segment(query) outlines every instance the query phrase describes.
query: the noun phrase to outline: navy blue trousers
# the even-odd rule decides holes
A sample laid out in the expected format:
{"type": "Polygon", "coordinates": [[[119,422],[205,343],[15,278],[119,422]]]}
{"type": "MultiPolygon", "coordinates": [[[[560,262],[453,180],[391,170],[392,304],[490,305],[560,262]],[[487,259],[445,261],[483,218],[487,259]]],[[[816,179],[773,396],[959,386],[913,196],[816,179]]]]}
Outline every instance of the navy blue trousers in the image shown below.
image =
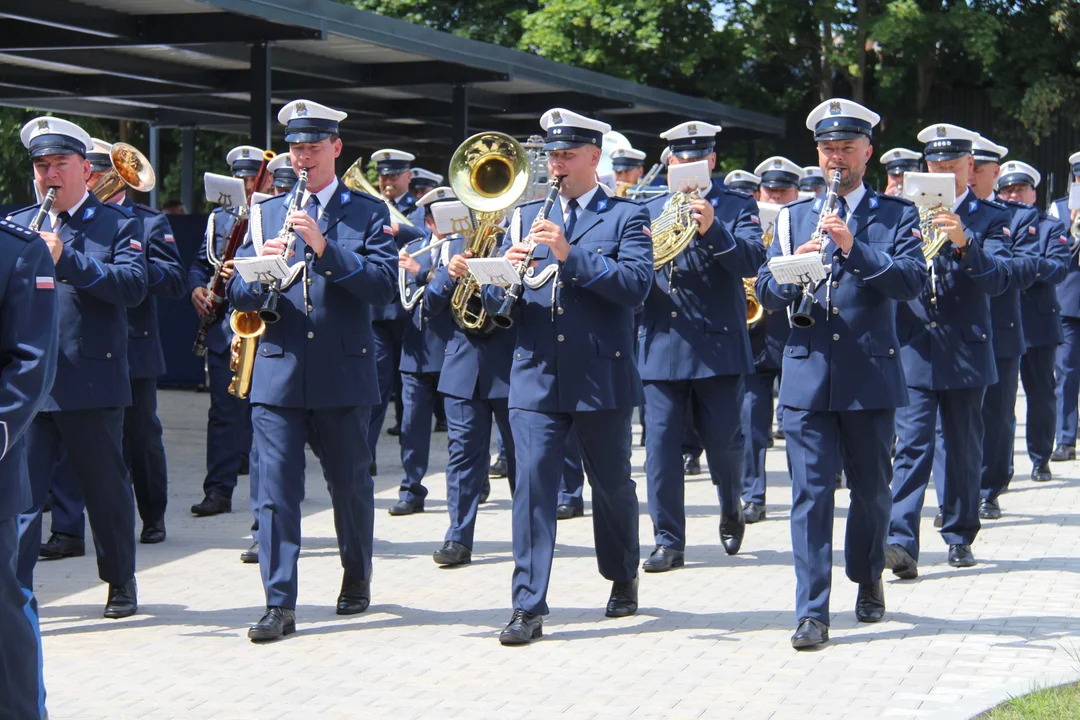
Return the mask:
{"type": "Polygon", "coordinates": [[[769,370],[760,370],[744,377],[745,395],[742,410],[742,430],[744,438],[744,473],[742,483],[742,502],[765,505],[766,499],[766,455],[773,422],[774,384],[779,375],[779,371],[769,370]]]}
{"type": "Polygon", "coordinates": [[[592,486],[592,517],[599,573],[608,580],[627,582],[636,576],[640,555],[636,485],[631,476],[630,426],[632,409],[558,413],[546,413],[514,408],[509,411],[516,456],[516,485],[512,509],[513,547],[515,566],[512,581],[513,608],[541,615],[548,614],[547,594],[556,539],[558,489],[572,428],[578,433],[585,470],[592,486]]]}
{"type": "Polygon", "coordinates": [[[259,518],[259,490],[258,453],[257,448],[253,445],[250,455],[249,474],[249,503],[253,519],[253,523],[251,528],[253,540],[258,540],[259,518]]]}
{"type": "Polygon", "coordinates": [[[901,545],[917,560],[919,556],[919,536],[921,512],[929,480],[936,465],[944,472],[935,475],[935,483],[941,486],[940,506],[943,516],[942,538],[948,544],[971,544],[980,529],[978,514],[981,478],[983,429],[983,399],[986,387],[936,391],[909,387],[910,405],[896,410],[896,454],[893,466],[892,493],[893,500],[888,543],[901,545]],[[936,429],[939,410],[941,415],[942,447],[937,449],[936,429]]]}
{"type": "Polygon", "coordinates": [[[567,442],[566,455],[559,487],[558,505],[569,505],[576,510],[584,510],[583,492],[584,480],[584,472],[582,464],[580,444],[575,431],[571,428],[570,436],[567,442]]]}
{"type": "Polygon", "coordinates": [[[1008,486],[1012,476],[1012,456],[1015,439],[1015,408],[1019,379],[1020,358],[1000,358],[996,360],[999,382],[987,387],[983,402],[983,445],[981,485],[981,497],[996,498],[1008,486]]]}
{"type": "MultiPolygon", "coordinates": [[[[125,462],[131,475],[138,512],[144,525],[164,522],[168,492],[167,470],[162,427],[157,415],[157,381],[153,378],[131,378],[133,404],[124,409],[123,440],[122,448],[125,462]]],[[[52,488],[54,502],[51,520],[51,531],[83,538],[85,534],[84,503],[74,472],[65,454],[56,467],[52,488]]]]}
{"type": "Polygon", "coordinates": [[[400,379],[398,370],[404,331],[404,321],[400,320],[371,322],[376,356],[377,377],[381,400],[378,405],[372,407],[367,439],[368,445],[374,455],[387,411],[389,400],[396,384],[400,379]]]}
{"type": "Polygon", "coordinates": [[[447,396],[445,401],[449,456],[446,466],[447,503],[450,521],[444,540],[461,543],[472,550],[476,518],[484,482],[489,472],[489,453],[492,425],[492,418],[505,439],[505,445],[508,477],[514,478],[516,471],[516,457],[506,398],[483,400],[465,399],[447,396]]]}
{"type": "Polygon", "coordinates": [[[19,578],[25,588],[33,590],[33,575],[41,540],[42,509],[51,483],[56,462],[61,450],[66,451],[86,504],[95,546],[100,580],[112,584],[124,584],[135,575],[134,500],[131,482],[122,452],[123,408],[110,408],[77,411],[43,412],[37,415],[26,435],[28,466],[33,498],[31,508],[20,516],[19,578]]]}
{"type": "Polygon", "coordinates": [[[739,512],[744,460],[744,446],[741,420],[744,389],[742,376],[732,375],[681,381],[648,381],[644,382],[646,425],[646,471],[649,506],[656,544],[679,550],[685,549],[685,480],[681,444],[685,434],[689,408],[699,424],[700,435],[712,480],[716,486],[722,513],[730,515],[739,512]]]}
{"type": "Polygon", "coordinates": [[[203,485],[205,494],[213,493],[230,499],[238,481],[238,473],[244,456],[249,455],[252,445],[252,434],[249,403],[228,393],[228,386],[233,376],[228,353],[217,353],[210,351],[207,356],[210,378],[210,408],[208,414],[207,437],[207,474],[203,485]]]}
{"type": "Polygon", "coordinates": [[[432,431],[432,422],[435,408],[443,403],[443,398],[437,392],[440,373],[403,373],[401,374],[402,386],[403,410],[400,441],[401,459],[404,474],[399,491],[399,499],[422,507],[428,492],[422,481],[428,470],[432,431]]]}
{"type": "Polygon", "coordinates": [[[298,589],[297,566],[301,543],[301,505],[305,491],[305,444],[310,443],[321,464],[333,504],[335,526],[342,565],[350,576],[362,582],[371,577],[374,515],[374,484],[368,472],[371,456],[364,439],[370,416],[370,407],[360,407],[308,410],[256,404],[251,409],[258,463],[258,532],[260,568],[268,605],[295,610],[298,589]]]}
{"type": "Polygon", "coordinates": [[[873,582],[880,578],[885,566],[884,544],[888,529],[890,504],[889,481],[891,476],[890,451],[894,433],[894,409],[836,412],[802,410],[784,407],[783,418],[787,449],[791,461],[792,485],[791,535],[796,577],[796,617],[800,620],[809,617],[828,625],[832,567],[832,544],[837,474],[844,471],[851,497],[845,532],[845,573],[855,583],[873,582]]]}
{"type": "Polygon", "coordinates": [[[36,605],[31,591],[20,583],[17,573],[19,549],[19,522],[17,517],[0,518],[0,718],[15,720],[37,720],[43,716],[45,695],[42,672],[42,658],[40,634],[36,605]]]}
{"type": "Polygon", "coordinates": [[[1020,361],[1020,377],[1025,391],[1027,407],[1026,422],[1026,440],[1028,455],[1034,467],[1048,463],[1054,447],[1054,435],[1057,424],[1057,403],[1055,395],[1055,377],[1054,370],[1057,345],[1043,345],[1029,348],[1020,361]]]}
{"type": "Polygon", "coordinates": [[[1078,429],[1078,401],[1080,401],[1080,318],[1061,317],[1064,336],[1064,342],[1057,346],[1055,368],[1056,372],[1057,428],[1057,444],[1061,446],[1075,447],[1078,429]]]}

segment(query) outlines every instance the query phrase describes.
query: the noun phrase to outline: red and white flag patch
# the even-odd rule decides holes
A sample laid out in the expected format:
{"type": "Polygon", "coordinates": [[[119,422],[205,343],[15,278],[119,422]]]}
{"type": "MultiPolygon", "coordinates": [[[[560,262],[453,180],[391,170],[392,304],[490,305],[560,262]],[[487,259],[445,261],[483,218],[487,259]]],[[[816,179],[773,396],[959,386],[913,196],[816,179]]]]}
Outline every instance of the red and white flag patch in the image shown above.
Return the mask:
{"type": "Polygon", "coordinates": [[[1028,229],[1028,233],[1032,235],[1036,234],[1036,230],[1034,226],[1029,226],[1028,229]]]}
{"type": "Polygon", "coordinates": [[[131,248],[141,252],[143,250],[143,246],[141,242],[133,239],[130,243],[131,248]]]}
{"type": "Polygon", "coordinates": [[[645,235],[646,234],[650,239],[652,236],[651,227],[648,225],[644,225],[642,229],[645,235]]]}
{"type": "Polygon", "coordinates": [[[35,285],[36,283],[36,289],[41,290],[55,290],[55,281],[53,277],[47,276],[36,276],[35,285]]]}
{"type": "Polygon", "coordinates": [[[1012,233],[1010,228],[1006,227],[1002,229],[1004,230],[1003,231],[1006,236],[1011,238],[1012,237],[1012,233]]]}
{"type": "Polygon", "coordinates": [[[753,223],[760,225],[760,218],[756,215],[751,215],[750,218],[753,223]]]}
{"type": "Polygon", "coordinates": [[[164,237],[166,243],[175,243],[175,239],[173,235],[171,234],[166,234],[164,237]]]}
{"type": "Polygon", "coordinates": [[[385,225],[381,228],[383,232],[392,236],[395,234],[391,225],[385,225]]]}
{"type": "Polygon", "coordinates": [[[1066,243],[1068,242],[1067,237],[1063,235],[1059,237],[1059,242],[1062,243],[1066,243]]]}
{"type": "Polygon", "coordinates": [[[922,240],[922,235],[921,231],[918,227],[914,227],[913,226],[912,231],[913,236],[917,239],[922,240]]]}

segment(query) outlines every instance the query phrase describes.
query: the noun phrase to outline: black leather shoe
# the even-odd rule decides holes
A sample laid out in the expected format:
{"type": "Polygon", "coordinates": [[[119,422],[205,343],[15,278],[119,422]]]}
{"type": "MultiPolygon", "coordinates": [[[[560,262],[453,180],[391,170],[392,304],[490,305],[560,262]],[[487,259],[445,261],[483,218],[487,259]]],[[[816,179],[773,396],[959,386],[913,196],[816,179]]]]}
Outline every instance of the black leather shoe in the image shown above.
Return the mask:
{"type": "Polygon", "coordinates": [[[369,475],[373,477],[377,476],[377,462],[373,459],[369,466],[369,475]]]}
{"type": "Polygon", "coordinates": [[[50,513],[52,509],[53,503],[53,497],[51,492],[47,494],[46,500],[43,507],[43,513],[50,513]]]}
{"type": "Polygon", "coordinates": [[[782,428],[777,427],[774,431],[773,438],[777,440],[781,440],[785,439],[785,434],[782,428]]]}
{"type": "Polygon", "coordinates": [[[605,616],[615,618],[631,616],[637,612],[638,606],[638,578],[634,577],[631,581],[613,581],[612,588],[606,607],[605,616]]]}
{"type": "Polygon", "coordinates": [[[251,547],[241,553],[240,558],[242,563],[249,564],[257,564],[259,561],[259,548],[258,541],[255,541],[251,546],[251,547]]]}
{"type": "Polygon", "coordinates": [[[937,529],[941,529],[943,526],[943,514],[939,512],[935,517],[933,521],[933,526],[937,529]]]}
{"type": "Polygon", "coordinates": [[[886,546],[886,567],[891,570],[900,579],[915,579],[918,575],[917,561],[912,556],[905,548],[898,544],[890,544],[886,546]]]}
{"type": "Polygon", "coordinates": [[[745,521],[741,511],[731,515],[722,515],[719,526],[719,533],[721,541],[727,555],[735,555],[739,550],[744,537],[745,527],[745,521]]]}
{"type": "Polygon", "coordinates": [[[770,437],[767,442],[766,447],[768,449],[773,449],[775,444],[774,438],[770,437]]]}
{"type": "Polygon", "coordinates": [[[583,508],[575,508],[574,506],[567,504],[561,504],[557,506],[557,520],[567,520],[576,517],[580,517],[584,515],[583,508]]]}
{"type": "Polygon", "coordinates": [[[803,618],[800,622],[796,631],[791,638],[792,647],[798,650],[811,649],[825,644],[829,640],[828,626],[814,618],[803,618]]]}
{"type": "Polygon", "coordinates": [[[542,637],[542,630],[543,620],[542,616],[533,614],[517,608],[513,613],[511,620],[500,634],[499,639],[500,643],[505,646],[525,645],[536,639],[542,637]]]}
{"type": "Polygon", "coordinates": [[[644,562],[642,567],[645,572],[654,573],[665,572],[675,568],[684,566],[684,551],[676,550],[667,546],[662,545],[658,545],[648,559],[644,562]]]}
{"type": "Polygon", "coordinates": [[[248,629],[248,638],[254,642],[266,642],[281,639],[295,632],[295,614],[293,610],[286,609],[279,607],[267,607],[266,612],[259,621],[248,629]]]}
{"type": "Polygon", "coordinates": [[[433,553],[433,559],[435,563],[441,566],[457,566],[471,563],[471,550],[462,544],[454,541],[447,541],[441,548],[433,553]]]}
{"type": "Polygon", "coordinates": [[[684,474],[687,476],[694,476],[702,474],[700,459],[691,454],[684,454],[684,474]]]}
{"type": "Polygon", "coordinates": [[[507,476],[508,469],[506,460],[502,458],[497,458],[495,462],[493,462],[489,469],[489,477],[502,478],[507,476]]]}
{"type": "Polygon", "coordinates": [[[48,542],[40,545],[39,552],[39,558],[43,560],[52,560],[70,557],[80,557],[85,555],[85,543],[84,539],[60,533],[52,533],[48,542]]]}
{"type": "Polygon", "coordinates": [[[422,504],[418,505],[402,500],[392,506],[389,510],[389,514],[393,516],[404,516],[424,512],[424,507],[422,504]]]}
{"type": "Polygon", "coordinates": [[[166,531],[163,521],[159,521],[151,523],[144,524],[140,537],[140,543],[145,544],[155,544],[163,542],[166,538],[166,531]]]}
{"type": "Polygon", "coordinates": [[[250,461],[248,455],[244,455],[241,459],[240,465],[238,471],[238,475],[243,476],[249,475],[250,471],[250,461]]]}
{"type": "Polygon", "coordinates": [[[876,623],[883,619],[885,612],[885,604],[883,583],[880,577],[877,581],[859,584],[855,609],[855,614],[858,621],[866,623],[876,623]]]}
{"type": "Polygon", "coordinates": [[[1051,461],[1057,462],[1074,460],[1076,456],[1075,446],[1059,445],[1053,452],[1050,458],[1051,461]]]}
{"type": "Polygon", "coordinates": [[[104,610],[104,617],[110,619],[119,619],[134,615],[138,609],[136,581],[134,577],[125,583],[120,585],[109,584],[108,600],[104,610]]]}
{"type": "Polygon", "coordinates": [[[489,498],[491,490],[491,486],[489,478],[485,478],[482,488],[479,500],[479,504],[483,504],[487,502],[489,498]]]}
{"type": "Polygon", "coordinates": [[[747,525],[763,521],[766,517],[766,509],[764,504],[752,503],[748,502],[744,504],[742,511],[744,521],[747,525]]]}
{"type": "Polygon", "coordinates": [[[401,428],[400,424],[396,424],[386,429],[386,434],[392,436],[400,436],[401,432],[401,428]]]}
{"type": "Polygon", "coordinates": [[[447,424],[445,420],[436,420],[433,430],[437,433],[446,433],[448,429],[447,424]]]}
{"type": "Polygon", "coordinates": [[[340,593],[337,600],[336,611],[337,615],[349,615],[363,613],[370,605],[370,582],[355,580],[345,573],[340,593]]]}
{"type": "Polygon", "coordinates": [[[1030,476],[1033,481],[1040,482],[1046,482],[1052,480],[1053,476],[1047,464],[1042,464],[1034,466],[1030,476]]]}
{"type": "Polygon", "coordinates": [[[986,498],[981,501],[978,514],[981,519],[993,520],[1001,518],[1001,512],[998,500],[986,498]]]}
{"type": "Polygon", "coordinates": [[[964,544],[955,544],[950,546],[948,560],[948,564],[953,567],[960,568],[975,566],[977,562],[973,555],[970,545],[964,544]]]}
{"type": "Polygon", "coordinates": [[[231,499],[215,493],[207,493],[202,502],[191,506],[191,511],[195,516],[202,517],[214,516],[220,514],[231,513],[231,499]]]}

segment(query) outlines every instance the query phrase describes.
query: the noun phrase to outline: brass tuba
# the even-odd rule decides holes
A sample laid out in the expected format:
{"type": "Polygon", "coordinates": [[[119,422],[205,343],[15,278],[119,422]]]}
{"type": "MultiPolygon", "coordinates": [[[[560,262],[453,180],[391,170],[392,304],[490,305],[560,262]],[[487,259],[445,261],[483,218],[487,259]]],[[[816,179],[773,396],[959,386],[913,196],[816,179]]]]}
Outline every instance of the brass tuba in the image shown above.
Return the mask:
{"type": "MultiPolygon", "coordinates": [[[[489,258],[497,251],[505,231],[500,225],[504,211],[516,203],[530,182],[530,158],[524,147],[509,135],[496,132],[484,132],[468,138],[455,152],[450,161],[449,182],[457,197],[470,211],[473,221],[473,229],[463,248],[463,252],[471,252],[472,258],[489,258]]],[[[482,304],[482,287],[470,273],[458,279],[451,301],[451,311],[456,322],[462,330],[471,334],[486,334],[495,328],[482,304]]]]}
{"type": "Polygon", "coordinates": [[[393,219],[401,225],[414,226],[412,222],[402,213],[397,209],[391,201],[383,196],[366,178],[360,158],[350,166],[341,179],[342,183],[349,189],[358,192],[363,192],[382,200],[387,206],[393,219]]]}
{"type": "Polygon", "coordinates": [[[230,368],[234,375],[228,387],[228,392],[240,399],[247,399],[250,391],[254,366],[259,338],[265,333],[266,324],[260,317],[258,311],[242,312],[234,310],[230,316],[229,323],[234,335],[230,347],[230,368]]]}
{"type": "Polygon", "coordinates": [[[699,191],[695,190],[689,193],[677,191],[671,195],[661,215],[652,222],[651,231],[654,250],[654,268],[658,269],[672,261],[685,250],[698,231],[698,224],[692,217],[691,200],[702,197],[699,191]]]}
{"type": "Polygon", "coordinates": [[[91,191],[101,202],[106,202],[122,191],[129,189],[140,192],[148,192],[156,186],[156,176],[153,168],[147,158],[136,148],[126,143],[118,142],[111,145],[110,158],[113,167],[104,173],[94,185],[91,191]]]}

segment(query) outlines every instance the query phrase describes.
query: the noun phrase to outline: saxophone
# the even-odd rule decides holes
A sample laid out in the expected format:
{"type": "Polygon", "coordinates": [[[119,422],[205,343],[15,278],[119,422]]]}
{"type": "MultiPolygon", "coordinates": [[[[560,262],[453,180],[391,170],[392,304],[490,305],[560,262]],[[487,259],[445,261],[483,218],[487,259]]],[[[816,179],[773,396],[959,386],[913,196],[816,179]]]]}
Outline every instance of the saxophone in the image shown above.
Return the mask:
{"type": "Polygon", "coordinates": [[[257,353],[259,338],[266,332],[266,324],[259,316],[258,312],[242,312],[234,310],[230,316],[229,325],[234,334],[230,346],[230,369],[234,374],[227,389],[229,393],[240,399],[247,399],[251,388],[254,364],[257,353]]]}

